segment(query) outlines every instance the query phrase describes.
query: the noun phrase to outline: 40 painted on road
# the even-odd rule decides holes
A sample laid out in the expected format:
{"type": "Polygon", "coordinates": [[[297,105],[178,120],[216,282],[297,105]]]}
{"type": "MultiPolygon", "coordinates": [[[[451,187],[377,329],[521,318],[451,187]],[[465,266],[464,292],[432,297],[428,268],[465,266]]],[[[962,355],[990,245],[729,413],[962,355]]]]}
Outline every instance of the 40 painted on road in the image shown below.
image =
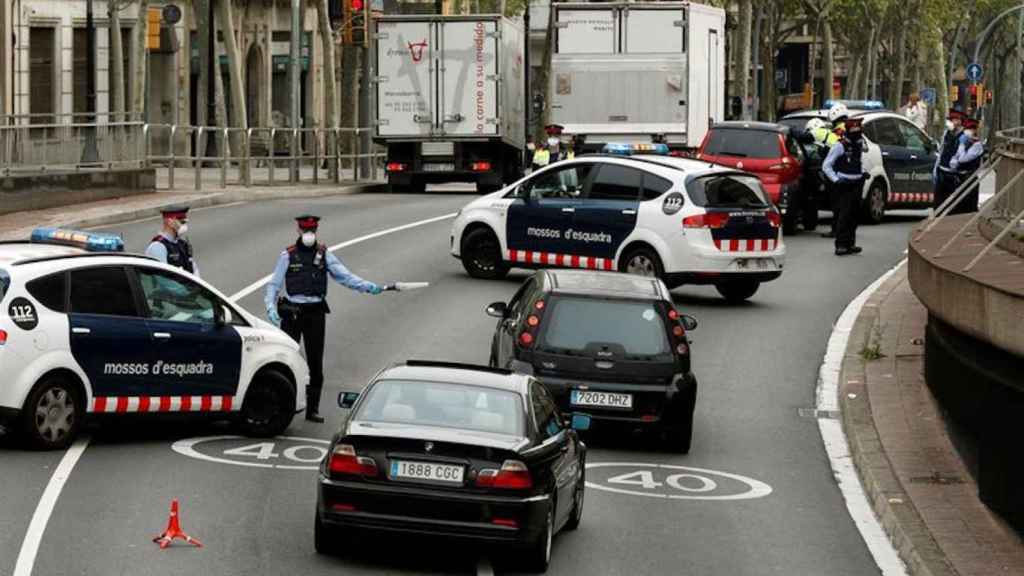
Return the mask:
{"type": "Polygon", "coordinates": [[[630,462],[593,462],[587,464],[587,487],[608,492],[644,497],[683,500],[698,500],[729,501],[762,498],[772,493],[772,487],[761,481],[734,473],[702,468],[654,463],[630,462]]]}
{"type": "Polygon", "coordinates": [[[263,440],[237,436],[224,435],[180,440],[172,444],[172,450],[184,456],[215,463],[247,467],[289,470],[316,470],[327,453],[330,442],[326,440],[285,436],[263,440]]]}

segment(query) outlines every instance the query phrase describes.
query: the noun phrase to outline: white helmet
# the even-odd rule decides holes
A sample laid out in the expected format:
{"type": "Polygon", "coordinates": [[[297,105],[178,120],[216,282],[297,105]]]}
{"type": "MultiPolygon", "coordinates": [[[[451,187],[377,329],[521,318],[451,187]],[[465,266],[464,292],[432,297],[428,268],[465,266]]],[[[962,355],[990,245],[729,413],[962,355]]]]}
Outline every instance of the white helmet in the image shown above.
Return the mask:
{"type": "Polygon", "coordinates": [[[809,119],[804,129],[808,132],[811,132],[815,130],[824,129],[828,129],[827,123],[823,119],[816,117],[809,119]]]}
{"type": "Polygon", "coordinates": [[[828,114],[829,121],[833,123],[840,119],[845,118],[849,116],[849,111],[845,104],[840,103],[836,103],[829,109],[828,114]]]}

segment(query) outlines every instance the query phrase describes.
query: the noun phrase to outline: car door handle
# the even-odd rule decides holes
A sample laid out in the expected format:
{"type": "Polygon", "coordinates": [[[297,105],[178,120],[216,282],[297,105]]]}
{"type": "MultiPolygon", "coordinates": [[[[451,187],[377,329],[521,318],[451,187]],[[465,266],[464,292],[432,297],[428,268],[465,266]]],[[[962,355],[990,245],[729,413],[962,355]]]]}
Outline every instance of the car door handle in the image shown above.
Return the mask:
{"type": "Polygon", "coordinates": [[[154,338],[162,340],[167,340],[171,338],[171,334],[167,332],[154,332],[153,335],[154,338]]]}
{"type": "Polygon", "coordinates": [[[916,155],[911,155],[910,158],[912,160],[917,160],[918,158],[918,156],[916,155]]]}
{"type": "Polygon", "coordinates": [[[73,327],[72,329],[72,333],[75,334],[80,334],[84,335],[91,334],[91,330],[89,328],[81,327],[73,327]]]}
{"type": "Polygon", "coordinates": [[[575,212],[575,208],[571,207],[564,207],[560,210],[564,213],[573,213],[575,212]]]}
{"type": "Polygon", "coordinates": [[[883,157],[887,157],[890,156],[890,152],[884,151],[881,153],[883,157]]]}
{"type": "Polygon", "coordinates": [[[569,450],[569,444],[567,443],[563,445],[560,448],[561,453],[567,453],[569,450]]]}
{"type": "Polygon", "coordinates": [[[635,215],[637,214],[637,210],[631,209],[625,209],[620,212],[624,215],[635,215]]]}

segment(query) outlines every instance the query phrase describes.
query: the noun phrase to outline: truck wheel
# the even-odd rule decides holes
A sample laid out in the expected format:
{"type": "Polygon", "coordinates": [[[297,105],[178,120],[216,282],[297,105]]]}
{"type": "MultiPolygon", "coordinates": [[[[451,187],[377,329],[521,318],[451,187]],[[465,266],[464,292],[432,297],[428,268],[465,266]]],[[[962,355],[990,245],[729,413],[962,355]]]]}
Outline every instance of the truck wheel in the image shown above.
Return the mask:
{"type": "Polygon", "coordinates": [[[884,218],[887,198],[886,191],[883,183],[876,179],[871,186],[869,190],[868,195],[863,204],[862,214],[864,222],[870,224],[880,224],[884,218]]]}
{"type": "Polygon", "coordinates": [[[478,228],[468,233],[462,240],[461,251],[461,258],[464,268],[471,277],[485,279],[500,279],[508,274],[509,268],[502,257],[499,240],[490,229],[478,228]]]}
{"type": "Polygon", "coordinates": [[[64,376],[47,376],[32,389],[20,413],[21,420],[20,425],[22,437],[30,447],[42,450],[50,450],[63,449],[70,445],[78,434],[85,411],[85,405],[78,387],[64,376]]]}
{"type": "Polygon", "coordinates": [[[730,303],[740,303],[747,300],[755,294],[759,288],[760,283],[756,281],[744,280],[730,280],[715,285],[718,292],[730,303]]]}
{"type": "Polygon", "coordinates": [[[274,437],[285,431],[294,417],[296,402],[291,383],[286,377],[274,370],[267,370],[255,376],[245,396],[240,415],[240,426],[244,435],[252,437],[274,437]]]}

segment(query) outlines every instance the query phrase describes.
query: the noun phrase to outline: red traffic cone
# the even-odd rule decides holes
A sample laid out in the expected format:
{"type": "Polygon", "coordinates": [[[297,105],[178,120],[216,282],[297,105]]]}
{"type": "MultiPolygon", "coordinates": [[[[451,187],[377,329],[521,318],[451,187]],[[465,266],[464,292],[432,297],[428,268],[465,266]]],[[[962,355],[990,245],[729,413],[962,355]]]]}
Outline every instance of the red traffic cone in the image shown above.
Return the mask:
{"type": "Polygon", "coordinates": [[[192,545],[200,548],[204,546],[197,540],[191,537],[181,529],[179,521],[179,506],[178,502],[175,498],[171,504],[169,521],[167,529],[159,536],[153,539],[153,542],[159,544],[160,549],[165,549],[176,539],[183,540],[192,545]]]}

